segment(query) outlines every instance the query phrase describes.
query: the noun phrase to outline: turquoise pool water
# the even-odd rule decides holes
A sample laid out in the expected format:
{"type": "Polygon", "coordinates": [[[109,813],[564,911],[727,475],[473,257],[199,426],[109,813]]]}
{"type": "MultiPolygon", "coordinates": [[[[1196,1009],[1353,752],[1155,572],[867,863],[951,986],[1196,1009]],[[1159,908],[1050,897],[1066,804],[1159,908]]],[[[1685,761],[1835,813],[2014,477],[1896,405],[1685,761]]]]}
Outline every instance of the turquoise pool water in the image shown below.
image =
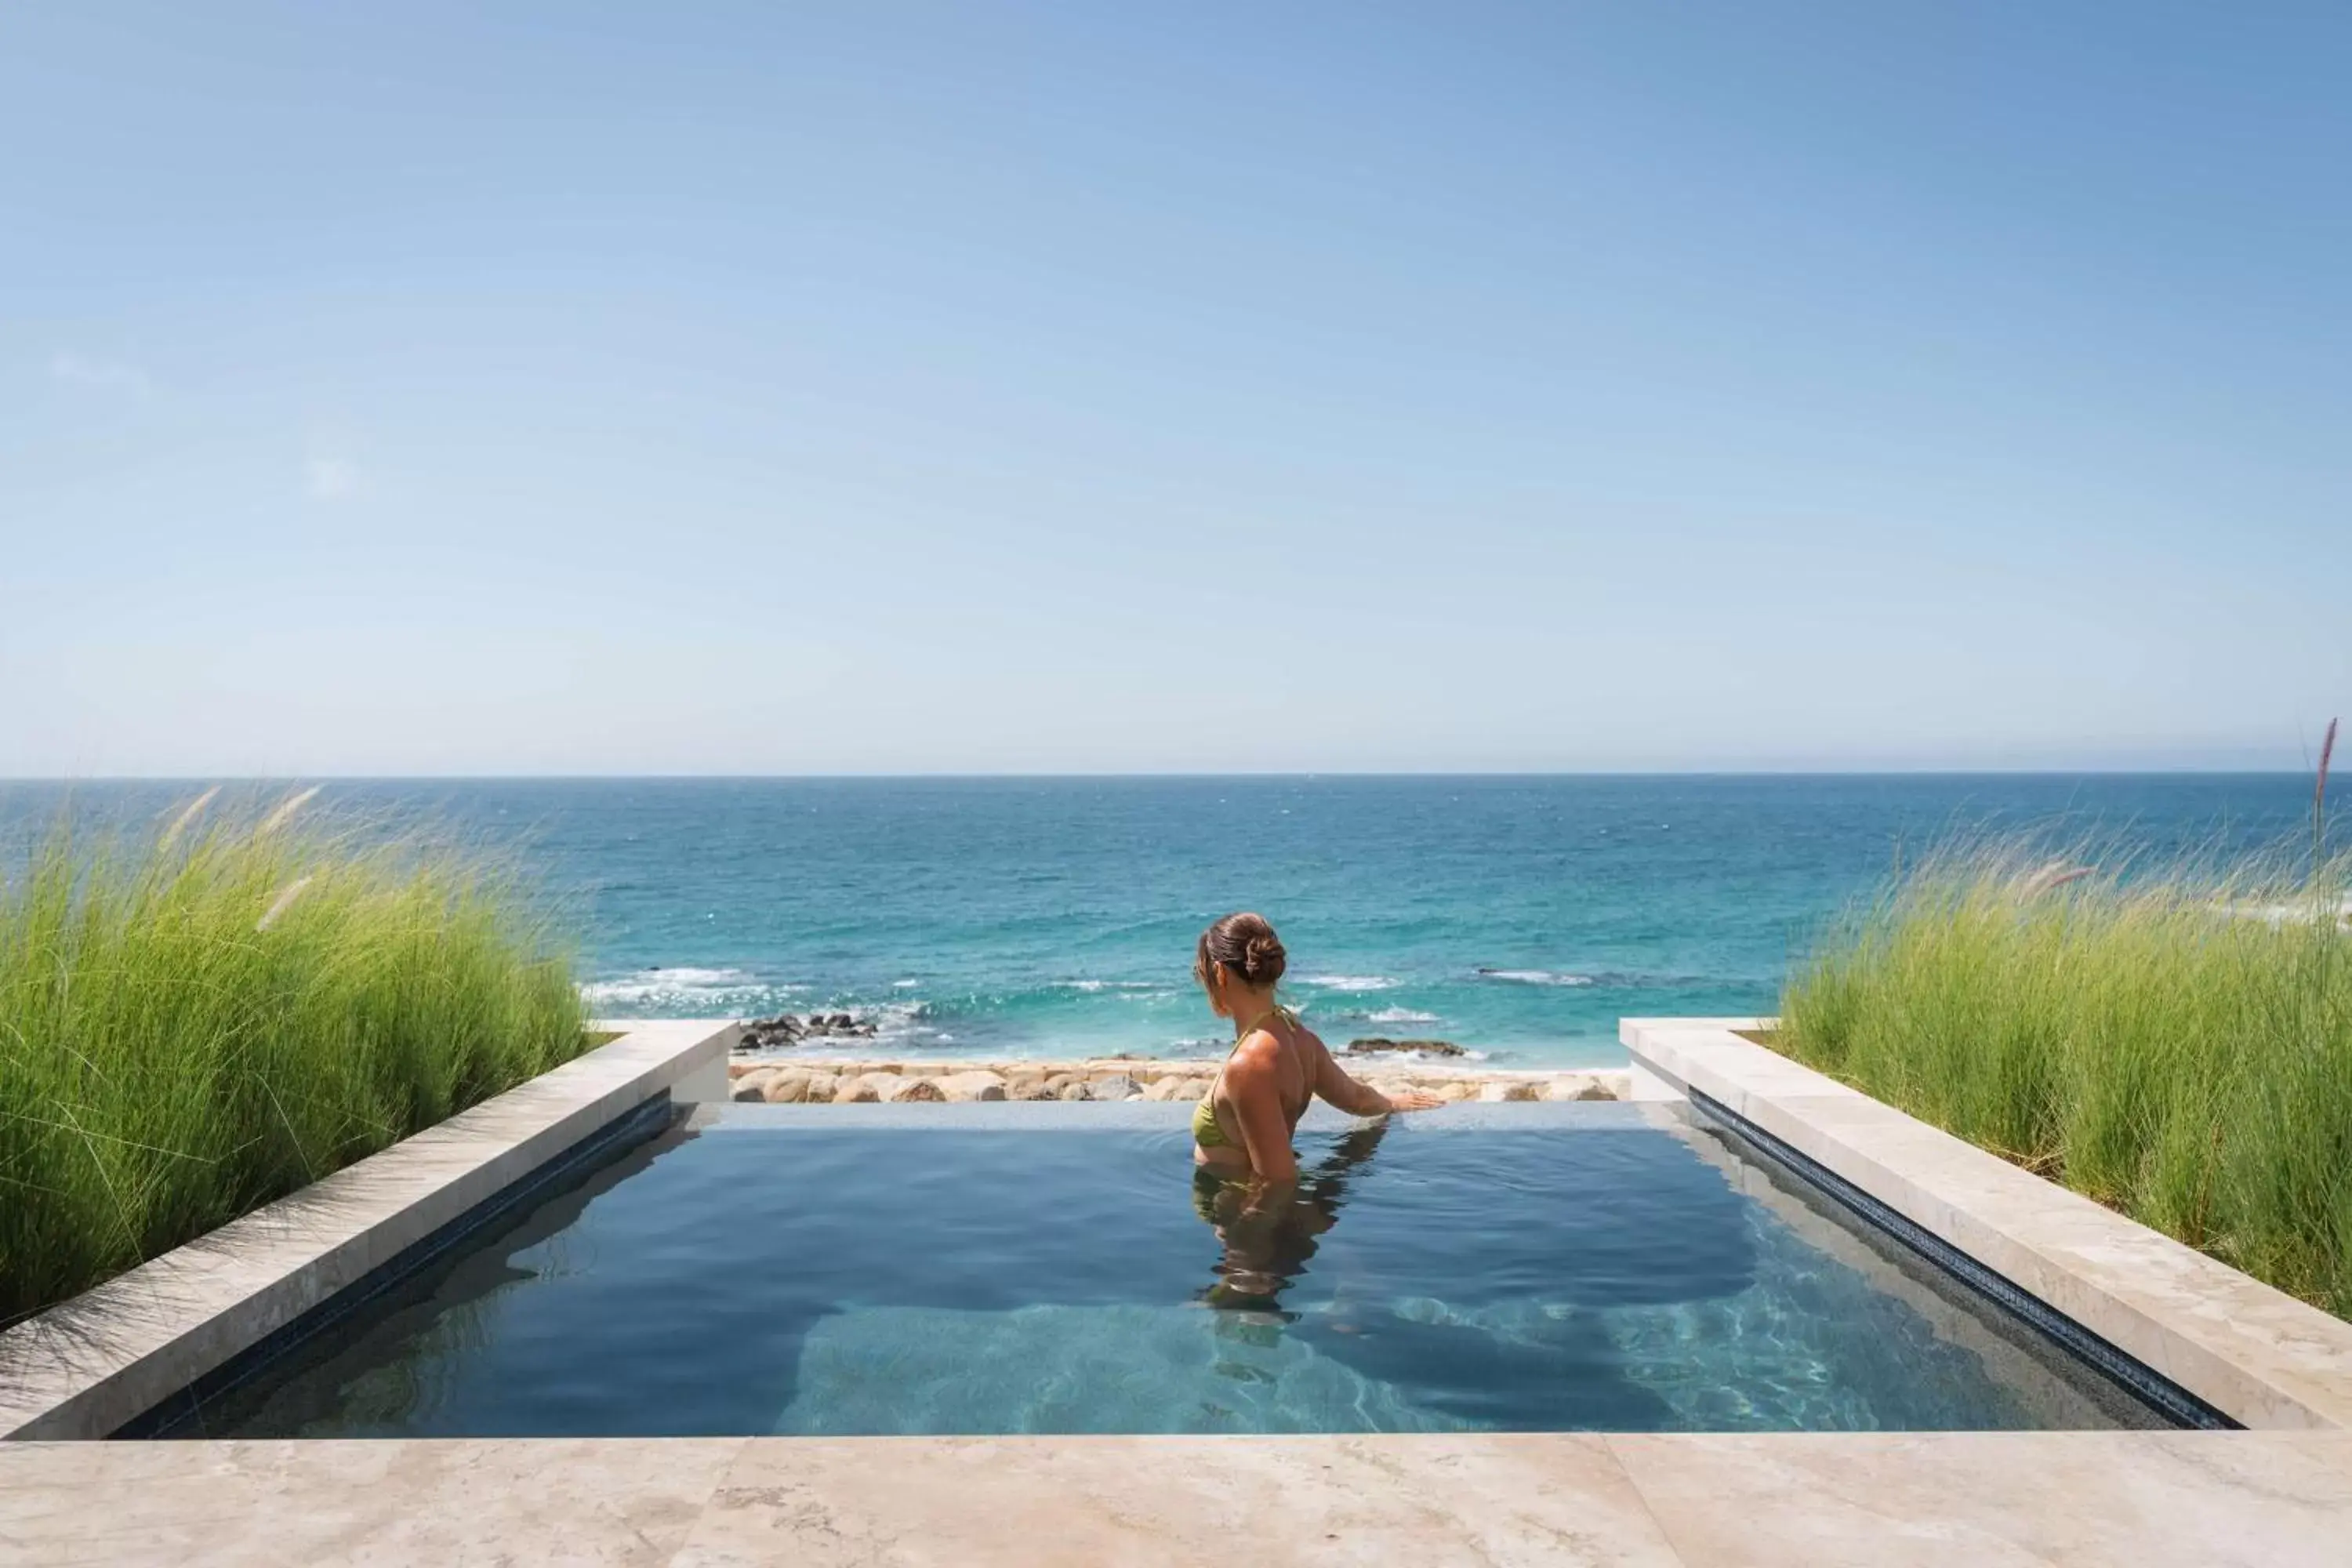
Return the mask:
{"type": "Polygon", "coordinates": [[[1465,1108],[1368,1128],[1309,1121],[1299,1192],[1269,1214],[1244,1215],[1234,1194],[1194,1184],[1180,1106],[937,1108],[714,1108],[493,1226],[359,1313],[207,1403],[164,1435],[313,1436],[1935,1429],[2156,1425],[2154,1415],[1926,1265],[1715,1132],[1614,1105],[1465,1108]]]}

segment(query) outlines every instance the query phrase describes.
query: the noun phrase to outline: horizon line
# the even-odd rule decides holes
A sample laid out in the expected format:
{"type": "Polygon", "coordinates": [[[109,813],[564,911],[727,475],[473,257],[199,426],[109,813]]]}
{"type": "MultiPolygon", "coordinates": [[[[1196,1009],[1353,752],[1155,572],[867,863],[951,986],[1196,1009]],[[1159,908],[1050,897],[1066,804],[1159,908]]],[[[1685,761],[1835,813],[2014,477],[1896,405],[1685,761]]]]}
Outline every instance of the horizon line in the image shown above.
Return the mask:
{"type": "Polygon", "coordinates": [[[2159,766],[2063,765],[2003,766],[1751,767],[1427,770],[1372,769],[1041,771],[832,771],[794,773],[671,772],[426,773],[173,773],[88,774],[37,773],[0,776],[0,788],[20,784],[240,784],[537,783],[709,782],[761,783],[881,782],[1313,780],[1317,779],[1425,780],[1716,778],[2231,777],[2308,779],[2314,765],[2294,768],[2183,763],[2159,766]]]}

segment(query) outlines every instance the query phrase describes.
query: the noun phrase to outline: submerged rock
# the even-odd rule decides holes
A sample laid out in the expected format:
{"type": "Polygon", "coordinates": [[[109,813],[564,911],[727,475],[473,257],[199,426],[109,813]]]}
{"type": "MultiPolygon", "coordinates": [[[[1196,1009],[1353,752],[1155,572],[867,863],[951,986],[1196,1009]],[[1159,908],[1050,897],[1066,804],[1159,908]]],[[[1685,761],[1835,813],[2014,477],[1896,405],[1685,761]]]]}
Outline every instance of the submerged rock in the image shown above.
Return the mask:
{"type": "Polygon", "coordinates": [[[1381,1037],[1353,1038],[1345,1048],[1347,1054],[1415,1053],[1444,1057],[1460,1057],[1466,1054],[1465,1048],[1450,1041],[1433,1039],[1392,1039],[1381,1037]]]}

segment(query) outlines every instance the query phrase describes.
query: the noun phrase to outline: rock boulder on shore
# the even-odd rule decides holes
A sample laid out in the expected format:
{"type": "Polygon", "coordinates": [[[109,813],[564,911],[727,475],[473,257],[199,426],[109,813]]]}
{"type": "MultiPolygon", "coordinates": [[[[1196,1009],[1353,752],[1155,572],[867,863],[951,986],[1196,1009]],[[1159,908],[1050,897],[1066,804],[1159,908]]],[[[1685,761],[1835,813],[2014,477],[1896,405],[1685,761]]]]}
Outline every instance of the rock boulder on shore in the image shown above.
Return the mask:
{"type": "Polygon", "coordinates": [[[768,1103],[801,1103],[808,1099],[812,1075],[804,1070],[787,1070],[779,1072],[769,1078],[764,1087],[763,1099],[768,1103]]]}
{"type": "Polygon", "coordinates": [[[1450,1041],[1433,1039],[1394,1039],[1380,1037],[1353,1038],[1345,1048],[1346,1053],[1363,1055],[1381,1053],[1412,1053],[1445,1057],[1460,1057],[1465,1055],[1465,1048],[1450,1041]]]}
{"type": "Polygon", "coordinates": [[[950,1102],[1003,1101],[1008,1098],[1005,1083],[996,1073],[982,1070],[955,1074],[937,1079],[937,1087],[944,1100],[950,1102]]]}
{"type": "MultiPolygon", "coordinates": [[[[1203,1059],[1054,1061],[827,1058],[818,1059],[748,1057],[729,1063],[730,1099],[810,1103],[980,1099],[1184,1101],[1199,1099],[1213,1083],[1214,1063],[1203,1059]]],[[[1506,1071],[1460,1063],[1413,1059],[1412,1051],[1443,1042],[1394,1041],[1395,1056],[1361,1052],[1349,1058],[1357,1075],[1393,1092],[1421,1089],[1450,1101],[1465,1100],[1612,1100],[1628,1095],[1627,1078],[1622,1071],[1591,1068],[1506,1071]]]]}
{"type": "Polygon", "coordinates": [[[804,1014],[781,1014],[770,1018],[745,1021],[738,1049],[747,1050],[785,1048],[816,1038],[871,1038],[878,1033],[878,1025],[871,1019],[860,1019],[846,1012],[804,1014]]]}

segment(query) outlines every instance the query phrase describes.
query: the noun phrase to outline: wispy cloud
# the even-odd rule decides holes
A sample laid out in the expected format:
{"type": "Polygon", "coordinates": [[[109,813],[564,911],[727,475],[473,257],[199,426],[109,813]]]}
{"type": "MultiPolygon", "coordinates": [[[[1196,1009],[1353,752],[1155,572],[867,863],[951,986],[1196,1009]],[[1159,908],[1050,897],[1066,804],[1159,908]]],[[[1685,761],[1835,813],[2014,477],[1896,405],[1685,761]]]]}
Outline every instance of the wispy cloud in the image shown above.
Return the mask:
{"type": "Polygon", "coordinates": [[[331,456],[312,456],[305,463],[306,491],[311,500],[323,503],[332,503],[354,496],[360,489],[360,474],[355,465],[347,458],[331,456]]]}
{"type": "Polygon", "coordinates": [[[125,362],[93,356],[68,350],[61,350],[52,354],[48,367],[51,379],[58,384],[143,397],[153,392],[153,380],[142,367],[125,362]]]}

